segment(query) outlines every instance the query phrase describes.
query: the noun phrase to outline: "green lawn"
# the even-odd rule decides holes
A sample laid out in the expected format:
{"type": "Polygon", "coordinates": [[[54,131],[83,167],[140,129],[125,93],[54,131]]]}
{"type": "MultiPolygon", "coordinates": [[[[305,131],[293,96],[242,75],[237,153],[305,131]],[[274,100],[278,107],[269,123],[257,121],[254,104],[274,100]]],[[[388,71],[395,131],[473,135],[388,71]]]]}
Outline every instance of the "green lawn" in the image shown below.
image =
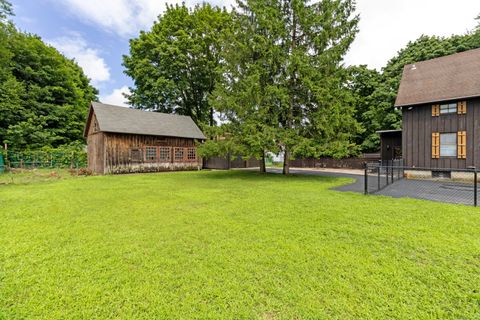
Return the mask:
{"type": "Polygon", "coordinates": [[[0,185],[0,319],[189,319],[476,319],[480,318],[480,209],[417,200],[397,199],[331,191],[327,188],[349,181],[332,178],[268,175],[245,172],[187,172],[135,175],[83,177],[0,185]]]}

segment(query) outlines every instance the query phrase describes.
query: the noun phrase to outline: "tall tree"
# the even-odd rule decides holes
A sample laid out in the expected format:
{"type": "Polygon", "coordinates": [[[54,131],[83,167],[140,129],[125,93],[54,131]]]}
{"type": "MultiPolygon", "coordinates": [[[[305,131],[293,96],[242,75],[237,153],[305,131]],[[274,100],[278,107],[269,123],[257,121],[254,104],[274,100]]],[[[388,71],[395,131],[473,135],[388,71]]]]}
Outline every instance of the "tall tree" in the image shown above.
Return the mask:
{"type": "Polygon", "coordinates": [[[358,18],[353,16],[354,6],[353,1],[327,0],[314,2],[302,0],[247,0],[238,2],[239,16],[251,25],[247,28],[251,40],[245,42],[245,46],[252,49],[238,51],[245,56],[239,58],[247,67],[229,75],[231,79],[227,82],[227,94],[220,95],[227,105],[237,105],[229,120],[238,122],[244,128],[241,132],[253,132],[246,136],[260,148],[269,147],[273,141],[276,147],[284,151],[284,174],[288,174],[290,156],[318,156],[323,155],[344,156],[355,152],[352,141],[354,134],[359,128],[353,117],[353,108],[348,105],[349,98],[344,86],[346,78],[341,63],[343,57],[352,42],[357,31],[358,18]]]}
{"type": "Polygon", "coordinates": [[[284,60],[281,51],[275,44],[279,39],[279,24],[273,24],[268,13],[262,11],[270,9],[261,2],[255,2],[250,4],[256,8],[250,9],[243,3],[239,3],[241,12],[233,11],[234,24],[231,32],[226,35],[224,41],[222,77],[211,97],[212,104],[225,116],[231,136],[230,140],[235,142],[245,157],[255,157],[261,159],[260,171],[265,172],[265,157],[266,151],[279,151],[276,142],[278,138],[275,130],[280,120],[278,110],[279,98],[282,94],[275,79],[278,75],[284,60]]]}
{"type": "Polygon", "coordinates": [[[89,85],[89,80],[84,74],[81,68],[73,61],[66,58],[55,49],[43,43],[38,36],[20,32],[10,23],[0,23],[0,39],[2,44],[0,51],[0,143],[10,143],[12,148],[19,149],[29,148],[33,149],[45,146],[57,146],[74,142],[83,141],[83,128],[90,101],[97,99],[97,90],[89,85]]]}
{"type": "Polygon", "coordinates": [[[220,61],[222,33],[229,28],[231,21],[230,14],[226,11],[208,4],[198,5],[191,11],[184,5],[168,5],[165,13],[160,17],[149,32],[141,32],[139,37],[130,41],[130,55],[124,57],[125,73],[133,79],[135,85],[131,90],[131,94],[128,98],[130,103],[137,108],[188,115],[199,125],[214,125],[215,121],[213,108],[209,103],[208,96],[214,90],[218,75],[217,71],[220,61]]]}

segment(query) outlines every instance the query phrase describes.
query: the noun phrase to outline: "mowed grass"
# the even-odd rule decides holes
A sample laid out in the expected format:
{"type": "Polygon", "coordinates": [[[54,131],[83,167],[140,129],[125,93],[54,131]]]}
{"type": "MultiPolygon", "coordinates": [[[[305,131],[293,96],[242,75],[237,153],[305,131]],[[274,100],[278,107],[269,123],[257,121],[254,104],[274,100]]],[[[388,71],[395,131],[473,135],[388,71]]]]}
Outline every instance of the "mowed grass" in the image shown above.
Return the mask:
{"type": "Polygon", "coordinates": [[[480,319],[480,209],[417,200],[397,199],[331,191],[329,187],[349,182],[345,179],[298,176],[263,175],[250,172],[187,172],[137,175],[85,177],[0,187],[0,319],[317,319],[480,319]]]}

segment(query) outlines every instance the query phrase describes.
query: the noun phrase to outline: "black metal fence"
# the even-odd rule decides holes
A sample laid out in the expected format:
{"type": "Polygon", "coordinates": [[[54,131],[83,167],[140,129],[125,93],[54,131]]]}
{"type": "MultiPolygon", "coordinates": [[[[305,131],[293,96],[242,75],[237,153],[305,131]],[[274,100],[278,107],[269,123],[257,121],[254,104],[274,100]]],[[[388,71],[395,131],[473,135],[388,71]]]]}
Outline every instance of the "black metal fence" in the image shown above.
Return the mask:
{"type": "Polygon", "coordinates": [[[364,179],[364,190],[365,194],[376,194],[397,197],[402,197],[428,200],[451,203],[478,206],[478,174],[476,168],[464,169],[454,169],[424,168],[408,167],[391,164],[390,166],[380,162],[378,163],[368,163],[365,168],[364,179]]]}

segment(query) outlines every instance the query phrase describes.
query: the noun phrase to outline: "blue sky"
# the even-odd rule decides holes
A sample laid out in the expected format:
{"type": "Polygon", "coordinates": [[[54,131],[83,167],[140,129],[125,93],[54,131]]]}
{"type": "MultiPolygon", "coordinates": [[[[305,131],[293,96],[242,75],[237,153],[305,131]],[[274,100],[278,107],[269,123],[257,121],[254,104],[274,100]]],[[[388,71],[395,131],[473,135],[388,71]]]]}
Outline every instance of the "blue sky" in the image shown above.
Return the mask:
{"type": "MultiPolygon", "coordinates": [[[[67,56],[75,59],[99,90],[101,101],[121,105],[125,103],[122,92],[128,92],[128,87],[133,85],[131,79],[123,74],[122,55],[128,53],[129,47],[128,40],[139,35],[139,30],[149,30],[157,16],[163,12],[165,3],[181,3],[181,1],[168,0],[11,0],[16,15],[13,19],[17,26],[22,30],[40,35],[46,42],[54,46],[67,56]]],[[[373,68],[379,69],[409,41],[417,38],[423,34],[444,36],[466,33],[477,25],[474,19],[480,12],[480,0],[357,0],[357,10],[361,17],[360,32],[345,60],[346,64],[366,64],[373,68]]],[[[217,0],[208,2],[217,5],[231,7],[235,0],[217,0]]],[[[186,0],[186,5],[193,6],[198,0],[186,0]]]]}

